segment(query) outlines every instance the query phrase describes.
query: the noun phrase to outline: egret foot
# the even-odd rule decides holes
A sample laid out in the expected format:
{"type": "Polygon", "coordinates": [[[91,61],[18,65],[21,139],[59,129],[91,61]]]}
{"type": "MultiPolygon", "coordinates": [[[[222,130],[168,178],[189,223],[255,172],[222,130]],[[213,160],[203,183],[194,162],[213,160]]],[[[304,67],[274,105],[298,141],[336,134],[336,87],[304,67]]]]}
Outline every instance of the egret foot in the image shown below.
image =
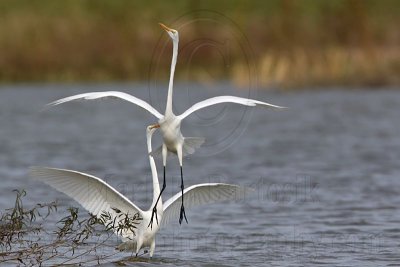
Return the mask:
{"type": "Polygon", "coordinates": [[[187,224],[188,222],[188,221],[186,217],[184,206],[183,204],[181,205],[180,216],[179,223],[181,224],[183,220],[184,217],[185,220],[187,224]]]}
{"type": "Polygon", "coordinates": [[[148,224],[148,228],[150,226],[152,230],[153,221],[154,217],[154,214],[157,222],[157,224],[159,224],[158,221],[157,211],[156,207],[157,206],[153,207],[152,214],[149,225],[148,224]]]}
{"type": "Polygon", "coordinates": [[[184,206],[184,188],[183,175],[183,171],[182,166],[180,166],[181,178],[181,194],[182,201],[180,215],[179,223],[181,224],[183,220],[184,217],[187,224],[188,222],[188,221],[186,217],[184,206]]]}

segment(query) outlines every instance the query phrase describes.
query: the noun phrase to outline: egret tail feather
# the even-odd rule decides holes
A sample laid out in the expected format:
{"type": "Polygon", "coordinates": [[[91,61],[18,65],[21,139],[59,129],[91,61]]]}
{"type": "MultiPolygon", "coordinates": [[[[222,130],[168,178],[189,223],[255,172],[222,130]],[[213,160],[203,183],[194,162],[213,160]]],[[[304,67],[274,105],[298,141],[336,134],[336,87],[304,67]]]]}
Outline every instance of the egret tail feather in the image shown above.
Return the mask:
{"type": "MultiPolygon", "coordinates": [[[[149,155],[153,157],[157,157],[161,155],[162,155],[162,145],[160,146],[156,149],[149,153],[149,155]]],[[[170,156],[175,155],[175,154],[169,151],[167,151],[167,155],[170,156]]]]}
{"type": "Polygon", "coordinates": [[[183,148],[182,149],[183,155],[184,157],[188,155],[192,154],[205,142],[205,138],[197,137],[185,137],[184,140],[183,148]]]}

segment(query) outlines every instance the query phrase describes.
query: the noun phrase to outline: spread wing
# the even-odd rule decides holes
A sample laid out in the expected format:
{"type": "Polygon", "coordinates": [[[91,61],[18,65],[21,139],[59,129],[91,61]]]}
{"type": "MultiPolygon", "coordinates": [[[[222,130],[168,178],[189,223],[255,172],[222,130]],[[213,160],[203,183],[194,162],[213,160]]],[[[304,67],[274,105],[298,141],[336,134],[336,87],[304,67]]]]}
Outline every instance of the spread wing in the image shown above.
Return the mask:
{"type": "Polygon", "coordinates": [[[233,96],[218,96],[216,97],[210,98],[203,101],[198,102],[188,109],[185,112],[178,116],[178,118],[182,120],[183,119],[192,113],[196,111],[209,106],[218,104],[223,103],[232,103],[239,104],[247,106],[254,106],[259,105],[268,107],[281,108],[285,108],[280,106],[279,106],[260,101],[251,99],[244,98],[233,96]]]}
{"type": "Polygon", "coordinates": [[[148,111],[152,114],[159,119],[164,116],[161,114],[147,102],[131,95],[123,92],[113,91],[109,91],[105,92],[99,92],[85,93],[72,96],[60,99],[50,103],[45,106],[54,106],[68,102],[78,100],[91,100],[110,97],[115,98],[121,99],[132,103],[148,111]]]}
{"type": "MultiPolygon", "coordinates": [[[[194,185],[189,187],[184,190],[184,200],[185,208],[190,208],[195,206],[218,202],[226,200],[240,199],[244,197],[244,195],[248,189],[246,188],[234,185],[219,183],[206,183],[194,185]]],[[[167,200],[164,204],[164,211],[162,219],[162,225],[165,225],[169,223],[171,219],[175,219],[179,216],[181,205],[181,193],[177,193],[171,198],[167,200]]]]}
{"type": "Polygon", "coordinates": [[[98,217],[104,212],[110,213],[114,217],[121,213],[126,214],[133,215],[137,213],[142,217],[143,211],[124,196],[104,181],[94,176],[79,172],[70,170],[52,168],[38,167],[30,167],[30,175],[34,178],[47,184],[72,198],[85,208],[89,212],[98,217]]]}

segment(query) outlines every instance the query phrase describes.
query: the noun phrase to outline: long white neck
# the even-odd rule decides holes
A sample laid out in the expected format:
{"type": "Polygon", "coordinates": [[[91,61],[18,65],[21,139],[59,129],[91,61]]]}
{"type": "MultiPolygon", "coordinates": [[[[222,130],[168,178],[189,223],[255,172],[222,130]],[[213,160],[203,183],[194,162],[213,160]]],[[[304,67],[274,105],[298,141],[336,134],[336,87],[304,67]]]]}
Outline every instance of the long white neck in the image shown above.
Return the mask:
{"type": "MultiPolygon", "coordinates": [[[[153,157],[150,153],[152,152],[152,135],[155,130],[151,130],[147,132],[147,142],[149,157],[150,164],[152,176],[153,188],[153,200],[151,206],[152,207],[153,207],[160,193],[160,188],[157,171],[155,162],[153,157]]],[[[159,203],[158,201],[157,208],[158,210],[162,210],[162,200],[160,197],[159,203]]]]}
{"type": "Polygon", "coordinates": [[[169,114],[173,114],[172,107],[173,87],[173,83],[175,68],[177,62],[178,50],[178,46],[179,40],[177,40],[173,39],[173,53],[171,65],[170,77],[169,84],[167,101],[165,113],[165,115],[169,114]]]}

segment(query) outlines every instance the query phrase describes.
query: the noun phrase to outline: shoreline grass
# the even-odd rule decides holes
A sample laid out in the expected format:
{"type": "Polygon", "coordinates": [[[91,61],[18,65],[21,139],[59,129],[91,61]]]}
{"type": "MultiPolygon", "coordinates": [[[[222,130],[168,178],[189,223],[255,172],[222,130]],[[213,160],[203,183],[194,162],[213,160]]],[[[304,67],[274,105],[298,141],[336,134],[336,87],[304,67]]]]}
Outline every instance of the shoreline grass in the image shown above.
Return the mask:
{"type": "Polygon", "coordinates": [[[184,25],[179,19],[182,14],[186,14],[186,23],[200,19],[195,10],[207,9],[227,17],[233,22],[230,28],[222,22],[213,26],[193,23],[184,28],[181,34],[181,48],[199,38],[218,40],[234,27],[248,39],[248,50],[253,54],[251,63],[246,62],[238,45],[229,47],[229,64],[221,63],[221,56],[214,47],[204,46],[195,55],[182,53],[179,58],[176,75],[178,80],[208,81],[227,79],[244,86],[251,79],[257,79],[261,87],[274,86],[285,89],[309,86],[313,87],[331,85],[370,86],[400,85],[400,33],[397,28],[400,23],[400,2],[392,0],[372,1],[368,0],[302,1],[285,0],[251,1],[238,0],[232,3],[206,1],[201,3],[182,1],[177,1],[175,5],[153,1],[135,1],[123,0],[112,2],[104,0],[58,1],[5,0],[0,3],[0,82],[19,82],[128,81],[158,79],[167,79],[170,61],[169,44],[162,46],[168,39],[158,27],[157,22],[171,23],[175,26],[184,25]],[[254,68],[253,77],[248,76],[249,63],[254,68]],[[164,49],[161,54],[157,49],[164,49]]]}

